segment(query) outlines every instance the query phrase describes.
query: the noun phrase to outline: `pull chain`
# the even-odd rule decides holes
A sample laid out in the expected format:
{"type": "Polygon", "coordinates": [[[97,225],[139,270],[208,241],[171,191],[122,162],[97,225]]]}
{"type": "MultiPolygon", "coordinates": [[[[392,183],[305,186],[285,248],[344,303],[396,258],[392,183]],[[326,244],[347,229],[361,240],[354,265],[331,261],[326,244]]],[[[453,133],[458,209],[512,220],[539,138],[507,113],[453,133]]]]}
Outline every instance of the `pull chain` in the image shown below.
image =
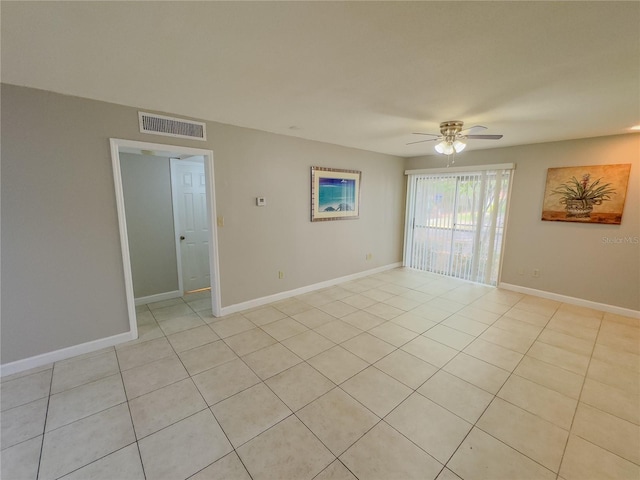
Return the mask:
{"type": "Polygon", "coordinates": [[[455,149],[454,152],[451,154],[447,155],[447,168],[451,166],[455,163],[455,149]]]}

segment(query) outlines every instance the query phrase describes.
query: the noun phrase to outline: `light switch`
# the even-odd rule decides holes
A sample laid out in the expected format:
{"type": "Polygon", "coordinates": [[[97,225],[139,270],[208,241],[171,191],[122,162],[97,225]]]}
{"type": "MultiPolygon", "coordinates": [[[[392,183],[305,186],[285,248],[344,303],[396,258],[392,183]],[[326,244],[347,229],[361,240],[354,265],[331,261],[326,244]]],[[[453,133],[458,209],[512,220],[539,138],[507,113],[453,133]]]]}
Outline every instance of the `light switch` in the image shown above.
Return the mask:
{"type": "Polygon", "coordinates": [[[257,197],[256,200],[256,205],[259,206],[266,206],[266,198],[264,197],[257,197]]]}

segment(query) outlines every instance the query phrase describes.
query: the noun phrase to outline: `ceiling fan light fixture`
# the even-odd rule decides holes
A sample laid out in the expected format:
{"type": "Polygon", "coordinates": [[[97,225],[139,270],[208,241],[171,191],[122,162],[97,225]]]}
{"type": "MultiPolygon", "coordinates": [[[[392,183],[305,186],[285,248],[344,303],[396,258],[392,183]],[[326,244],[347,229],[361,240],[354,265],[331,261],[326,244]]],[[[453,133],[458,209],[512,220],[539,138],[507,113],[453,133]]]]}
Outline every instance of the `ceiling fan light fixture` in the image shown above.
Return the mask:
{"type": "Polygon", "coordinates": [[[459,140],[457,140],[453,142],[453,145],[452,145],[456,153],[460,153],[461,152],[466,148],[466,144],[459,140]]]}
{"type": "Polygon", "coordinates": [[[498,140],[502,138],[502,135],[492,134],[487,135],[483,134],[469,134],[470,131],[482,130],[488,128],[481,125],[476,125],[465,130],[462,129],[464,122],[460,121],[447,121],[440,124],[440,135],[429,133],[414,133],[414,134],[430,136],[434,138],[408,143],[407,145],[432,141],[440,142],[435,145],[435,149],[438,153],[446,155],[451,155],[462,152],[466,147],[466,139],[493,140],[498,140]]]}
{"type": "Polygon", "coordinates": [[[451,142],[445,140],[441,142],[435,146],[435,150],[439,153],[447,155],[451,155],[455,150],[451,142]]]}
{"type": "Polygon", "coordinates": [[[438,153],[448,155],[461,152],[467,145],[458,140],[454,141],[447,140],[443,140],[443,141],[436,145],[435,149],[438,153]]]}

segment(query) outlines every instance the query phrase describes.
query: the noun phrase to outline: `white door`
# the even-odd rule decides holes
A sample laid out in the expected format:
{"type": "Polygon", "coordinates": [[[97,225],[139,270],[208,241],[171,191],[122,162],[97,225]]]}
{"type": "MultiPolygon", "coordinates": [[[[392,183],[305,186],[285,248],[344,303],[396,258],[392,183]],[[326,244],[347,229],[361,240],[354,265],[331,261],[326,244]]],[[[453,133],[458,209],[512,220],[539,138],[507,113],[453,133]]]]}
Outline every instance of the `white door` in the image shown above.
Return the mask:
{"type": "Polygon", "coordinates": [[[209,259],[209,239],[206,191],[206,182],[203,157],[199,162],[199,157],[193,157],[186,160],[171,159],[172,180],[174,191],[174,215],[177,235],[180,247],[180,260],[182,276],[182,284],[184,292],[206,288],[211,286],[209,259]]]}

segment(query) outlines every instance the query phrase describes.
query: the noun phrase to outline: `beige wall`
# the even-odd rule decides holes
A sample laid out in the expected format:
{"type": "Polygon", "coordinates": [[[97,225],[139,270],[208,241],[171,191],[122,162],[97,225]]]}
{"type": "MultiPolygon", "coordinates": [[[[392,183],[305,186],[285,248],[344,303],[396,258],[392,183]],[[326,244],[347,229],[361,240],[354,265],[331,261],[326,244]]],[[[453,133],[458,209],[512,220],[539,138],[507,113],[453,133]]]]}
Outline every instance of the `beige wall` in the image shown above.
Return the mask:
{"type": "Polygon", "coordinates": [[[402,255],[404,196],[403,160],[395,157],[228,126],[217,125],[213,137],[216,184],[217,216],[224,216],[225,226],[218,231],[223,305],[230,305],[334,278],[401,261],[402,255]],[[310,166],[319,166],[362,170],[360,219],[310,223],[310,166]],[[255,201],[258,196],[266,196],[266,207],[257,207],[255,201]],[[373,261],[364,260],[367,253],[373,253],[373,261]],[[284,271],[284,279],[278,280],[278,271],[284,271]]]}
{"type": "Polygon", "coordinates": [[[179,290],[172,199],[170,158],[156,156],[120,153],[120,160],[122,180],[133,284],[135,298],[145,297],[179,290]]]}
{"type": "MultiPolygon", "coordinates": [[[[634,310],[640,309],[640,133],[579,140],[465,152],[456,158],[456,166],[504,163],[516,163],[504,251],[503,267],[501,281],[506,283],[634,310]],[[611,164],[630,163],[632,166],[622,225],[586,224],[540,221],[547,169],[554,167],[611,164]],[[541,270],[539,279],[532,276],[533,268],[541,270]]],[[[406,160],[406,169],[443,167],[443,156],[425,156],[406,160]]]]}
{"type": "Polygon", "coordinates": [[[230,305],[401,261],[405,185],[403,174],[404,160],[400,158],[208,122],[206,143],[138,133],[138,109],[2,84],[2,178],[2,360],[3,364],[129,331],[109,143],[110,137],[213,150],[214,154],[218,216],[225,216],[225,226],[219,229],[220,270],[223,307],[230,305]],[[357,220],[315,223],[309,221],[310,171],[312,165],[362,170],[361,218],[357,220]],[[267,207],[255,207],[255,196],[266,196],[267,207]],[[366,252],[374,254],[372,261],[365,261],[366,252]],[[278,271],[285,272],[285,279],[278,279],[278,271]]]}
{"type": "MultiPolygon", "coordinates": [[[[400,158],[209,122],[207,143],[138,133],[137,109],[19,87],[2,85],[2,179],[2,254],[2,364],[129,331],[109,144],[110,137],[214,150],[217,214],[225,217],[225,226],[219,229],[222,305],[226,306],[401,261],[405,183],[402,170],[442,165],[442,156],[404,160],[400,158]],[[310,165],[362,170],[361,215],[360,220],[311,223],[309,219],[310,165]],[[255,207],[256,196],[266,196],[267,207],[255,207]],[[373,253],[373,261],[364,260],[366,253],[373,253]],[[285,272],[285,279],[278,279],[277,271],[285,272]]],[[[631,243],[613,243],[602,240],[639,237],[639,205],[640,135],[628,135],[498,149],[464,152],[457,164],[517,163],[506,241],[502,281],[514,284],[640,311],[640,245],[631,243]],[[539,221],[547,167],[615,163],[632,163],[631,178],[622,225],[587,225],[539,221]],[[540,278],[530,276],[533,268],[541,269],[540,278]]]]}

